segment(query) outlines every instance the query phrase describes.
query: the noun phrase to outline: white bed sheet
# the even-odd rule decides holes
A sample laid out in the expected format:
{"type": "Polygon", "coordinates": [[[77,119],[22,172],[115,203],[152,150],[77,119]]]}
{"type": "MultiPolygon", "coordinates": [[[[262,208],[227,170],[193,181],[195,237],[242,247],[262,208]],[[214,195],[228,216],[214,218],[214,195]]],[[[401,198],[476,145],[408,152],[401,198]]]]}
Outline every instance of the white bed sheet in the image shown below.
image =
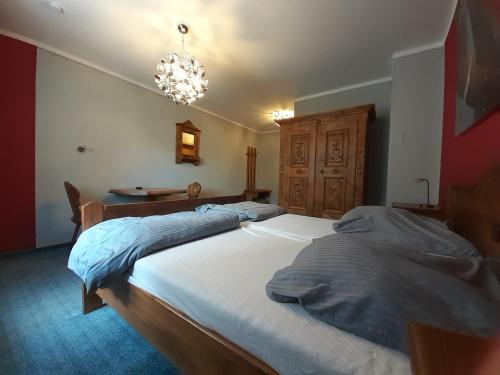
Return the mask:
{"type": "Polygon", "coordinates": [[[303,237],[325,235],[331,232],[319,233],[317,221],[324,219],[283,217],[279,220],[268,220],[275,228],[274,234],[263,222],[256,226],[251,223],[244,224],[242,228],[172,248],[143,258],[136,262],[128,281],[182,311],[196,321],[220,334],[261,359],[282,374],[296,374],[403,375],[411,373],[408,358],[402,354],[349,334],[310,316],[300,305],[276,303],[266,296],[265,286],[276,270],[289,265],[301,249],[311,241],[303,237]],[[288,231],[292,222],[296,222],[303,220],[302,232],[298,231],[293,238],[283,234],[288,231]],[[315,229],[308,232],[305,228],[315,229]]]}

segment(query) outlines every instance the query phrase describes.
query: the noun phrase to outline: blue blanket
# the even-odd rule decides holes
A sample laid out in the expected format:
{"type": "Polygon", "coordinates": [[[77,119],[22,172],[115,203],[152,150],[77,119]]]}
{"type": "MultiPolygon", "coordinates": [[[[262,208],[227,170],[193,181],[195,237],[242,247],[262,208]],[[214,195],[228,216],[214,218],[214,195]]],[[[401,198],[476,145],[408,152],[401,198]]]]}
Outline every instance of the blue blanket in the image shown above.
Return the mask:
{"type": "Polygon", "coordinates": [[[217,211],[204,213],[191,211],[159,216],[139,217],[127,217],[105,221],[83,232],[71,252],[67,267],[77,274],[84,282],[88,291],[92,291],[101,286],[109,278],[122,274],[139,259],[153,252],[211,235],[239,227],[239,218],[235,213],[217,211]]]}

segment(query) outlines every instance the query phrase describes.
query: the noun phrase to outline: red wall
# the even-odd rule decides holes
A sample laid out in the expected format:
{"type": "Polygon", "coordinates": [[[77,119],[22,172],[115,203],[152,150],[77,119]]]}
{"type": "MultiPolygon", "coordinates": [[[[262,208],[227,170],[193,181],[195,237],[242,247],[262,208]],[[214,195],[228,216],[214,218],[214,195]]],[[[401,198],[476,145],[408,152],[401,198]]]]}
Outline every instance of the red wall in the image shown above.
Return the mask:
{"type": "Polygon", "coordinates": [[[36,67],[36,47],[17,40],[0,35],[0,130],[1,134],[0,153],[0,252],[34,248],[36,243],[35,232],[35,89],[36,67]]]}
{"type": "Polygon", "coordinates": [[[476,124],[464,133],[458,136],[454,136],[455,114],[456,64],[457,43],[456,30],[454,23],[448,34],[445,44],[445,71],[444,104],[440,187],[440,204],[446,204],[446,193],[449,186],[457,184],[461,185],[475,182],[488,172],[492,165],[500,162],[500,110],[494,112],[482,121],[476,124]]]}

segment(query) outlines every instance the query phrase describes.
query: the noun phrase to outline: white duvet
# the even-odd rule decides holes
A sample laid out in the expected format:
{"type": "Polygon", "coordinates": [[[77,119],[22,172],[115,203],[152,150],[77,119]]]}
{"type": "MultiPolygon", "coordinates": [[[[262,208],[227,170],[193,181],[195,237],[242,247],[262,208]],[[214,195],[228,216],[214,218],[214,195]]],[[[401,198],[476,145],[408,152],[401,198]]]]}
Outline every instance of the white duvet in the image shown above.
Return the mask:
{"type": "Polygon", "coordinates": [[[301,249],[310,243],[312,239],[332,233],[332,220],[321,219],[288,214],[257,223],[243,223],[240,229],[235,230],[172,248],[143,258],[136,262],[129,281],[180,310],[199,323],[215,331],[261,359],[282,374],[337,374],[402,375],[411,374],[408,358],[402,354],[349,334],[312,317],[299,305],[275,303],[266,296],[265,285],[277,270],[290,264],[301,249]]]}

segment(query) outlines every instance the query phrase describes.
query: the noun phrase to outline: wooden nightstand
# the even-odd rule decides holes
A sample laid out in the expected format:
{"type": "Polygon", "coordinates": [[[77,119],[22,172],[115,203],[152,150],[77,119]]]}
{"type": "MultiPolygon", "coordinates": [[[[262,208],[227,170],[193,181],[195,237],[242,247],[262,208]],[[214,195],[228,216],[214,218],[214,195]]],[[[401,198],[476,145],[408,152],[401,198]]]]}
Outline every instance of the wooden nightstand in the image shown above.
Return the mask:
{"type": "Polygon", "coordinates": [[[400,203],[394,202],[391,207],[395,208],[404,209],[416,214],[440,220],[445,220],[446,216],[443,210],[438,205],[434,205],[428,206],[424,204],[400,203]]]}
{"type": "Polygon", "coordinates": [[[409,340],[411,365],[414,375],[443,375],[500,374],[500,338],[483,339],[483,338],[469,336],[432,327],[414,322],[409,328],[409,340]]]}

